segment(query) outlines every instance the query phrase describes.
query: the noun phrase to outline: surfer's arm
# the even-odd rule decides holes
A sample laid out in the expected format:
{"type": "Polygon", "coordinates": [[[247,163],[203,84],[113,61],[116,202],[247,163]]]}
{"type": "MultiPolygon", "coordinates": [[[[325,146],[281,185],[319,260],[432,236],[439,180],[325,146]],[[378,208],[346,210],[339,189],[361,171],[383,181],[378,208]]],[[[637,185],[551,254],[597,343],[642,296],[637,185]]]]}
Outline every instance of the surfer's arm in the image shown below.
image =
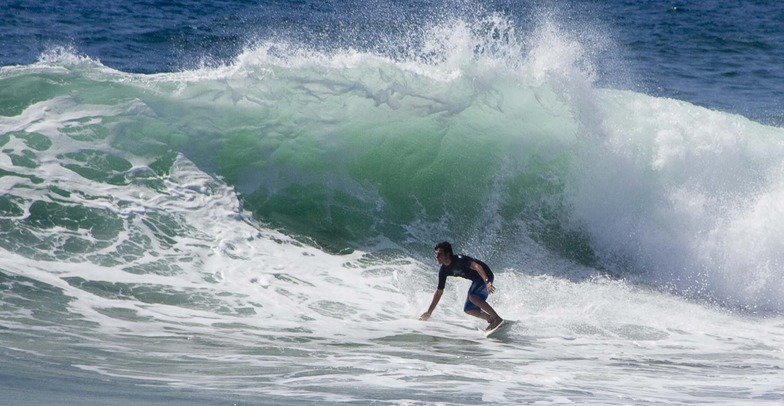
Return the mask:
{"type": "Polygon", "coordinates": [[[435,309],[440,300],[441,297],[443,293],[443,289],[437,289],[434,294],[433,298],[429,307],[427,311],[421,315],[419,319],[422,320],[427,320],[435,309]]]}
{"type": "Polygon", "coordinates": [[[487,291],[490,293],[493,293],[495,289],[492,283],[489,279],[487,274],[484,269],[478,262],[472,261],[470,267],[476,271],[481,276],[487,287],[487,291]]]}

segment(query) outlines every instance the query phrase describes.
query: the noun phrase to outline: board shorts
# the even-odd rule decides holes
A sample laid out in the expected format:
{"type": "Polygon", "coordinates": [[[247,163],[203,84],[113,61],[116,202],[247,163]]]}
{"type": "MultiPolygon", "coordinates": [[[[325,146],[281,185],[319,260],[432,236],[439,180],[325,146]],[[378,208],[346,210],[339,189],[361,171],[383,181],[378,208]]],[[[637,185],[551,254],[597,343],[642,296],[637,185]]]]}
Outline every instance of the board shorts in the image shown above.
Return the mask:
{"type": "Polygon", "coordinates": [[[488,297],[488,294],[485,282],[481,280],[473,281],[473,282],[469,289],[464,307],[465,312],[477,310],[481,310],[480,308],[470,301],[469,296],[474,295],[486,301],[488,297]]]}

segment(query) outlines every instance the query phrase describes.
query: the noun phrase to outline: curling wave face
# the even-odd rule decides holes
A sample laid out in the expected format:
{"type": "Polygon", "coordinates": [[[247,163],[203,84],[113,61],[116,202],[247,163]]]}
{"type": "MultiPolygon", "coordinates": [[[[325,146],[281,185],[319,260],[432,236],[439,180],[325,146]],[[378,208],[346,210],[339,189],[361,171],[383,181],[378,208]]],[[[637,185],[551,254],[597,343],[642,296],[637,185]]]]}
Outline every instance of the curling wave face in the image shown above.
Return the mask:
{"type": "Polygon", "coordinates": [[[246,209],[259,222],[309,240],[334,253],[388,243],[415,257],[434,241],[448,237],[504,267],[558,275],[569,274],[550,259],[557,258],[735,306],[778,311],[784,309],[784,280],[781,276],[783,213],[775,203],[784,192],[782,130],[686,103],[596,86],[592,59],[599,41],[587,43],[547,19],[524,35],[503,17],[492,15],[476,22],[447,18],[427,28],[403,51],[385,54],[347,48],[324,51],[279,40],[251,44],[229,65],[150,75],[121,73],[67,49],[52,49],[35,64],[2,68],[0,139],[3,149],[3,249],[40,261],[86,261],[102,265],[133,264],[155,251],[141,272],[164,273],[177,271],[179,259],[167,258],[172,238],[198,238],[200,232],[183,213],[173,214],[158,203],[139,203],[140,196],[167,195],[175,162],[188,162],[239,196],[236,217],[246,209]]]}

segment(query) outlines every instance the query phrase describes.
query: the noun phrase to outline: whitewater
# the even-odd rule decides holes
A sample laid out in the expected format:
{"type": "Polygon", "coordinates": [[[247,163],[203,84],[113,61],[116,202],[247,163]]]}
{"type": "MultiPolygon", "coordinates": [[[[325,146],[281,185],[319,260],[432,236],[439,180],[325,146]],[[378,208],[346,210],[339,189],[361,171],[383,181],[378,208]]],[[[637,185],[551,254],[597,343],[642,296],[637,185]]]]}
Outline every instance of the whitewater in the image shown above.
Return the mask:
{"type": "Polygon", "coordinates": [[[731,113],[598,84],[595,63],[603,36],[572,32],[546,17],[526,36],[500,14],[478,20],[446,19],[433,24],[403,52],[381,53],[347,47],[325,50],[281,40],[261,40],[248,45],[232,62],[175,72],[147,74],[122,72],[69,48],[52,48],[32,64],[0,67],[0,341],[0,393],[13,404],[119,404],[384,404],[407,405],[531,404],[779,404],[784,398],[784,275],[784,130],[731,113]],[[451,281],[430,322],[417,321],[435,290],[437,269],[431,248],[441,240],[451,240],[457,251],[480,258],[494,269],[498,292],[489,299],[500,315],[517,323],[500,339],[484,339],[480,323],[461,312],[468,281],[451,281]]]}

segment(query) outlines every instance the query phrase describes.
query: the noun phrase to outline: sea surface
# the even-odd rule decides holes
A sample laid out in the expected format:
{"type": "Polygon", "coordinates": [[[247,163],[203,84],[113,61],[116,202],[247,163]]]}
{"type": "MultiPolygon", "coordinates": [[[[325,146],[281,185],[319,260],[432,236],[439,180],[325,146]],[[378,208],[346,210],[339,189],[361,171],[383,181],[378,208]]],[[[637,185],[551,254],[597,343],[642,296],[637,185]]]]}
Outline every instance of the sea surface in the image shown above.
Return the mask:
{"type": "Polygon", "coordinates": [[[651,405],[777,405],[784,401],[784,68],[784,3],[776,1],[367,1],[133,0],[116,2],[1,0],[0,19],[0,403],[31,405],[510,405],[533,404],[651,405]],[[482,322],[461,312],[469,281],[451,278],[431,320],[419,322],[435,291],[437,271],[432,246],[449,239],[457,251],[483,260],[495,271],[497,292],[488,299],[502,317],[516,322],[497,339],[485,339],[482,322]]]}

